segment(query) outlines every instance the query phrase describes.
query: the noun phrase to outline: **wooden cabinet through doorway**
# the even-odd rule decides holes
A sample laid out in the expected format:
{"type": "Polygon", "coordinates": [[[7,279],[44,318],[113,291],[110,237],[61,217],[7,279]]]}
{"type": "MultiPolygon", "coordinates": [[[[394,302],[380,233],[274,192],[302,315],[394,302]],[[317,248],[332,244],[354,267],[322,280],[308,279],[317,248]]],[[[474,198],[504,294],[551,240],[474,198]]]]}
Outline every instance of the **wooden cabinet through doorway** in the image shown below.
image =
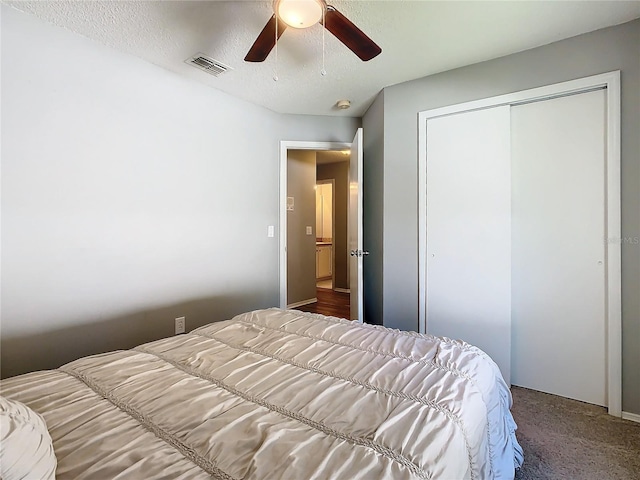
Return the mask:
{"type": "Polygon", "coordinates": [[[316,245],[316,278],[319,279],[333,276],[332,275],[332,245],[316,245]]]}

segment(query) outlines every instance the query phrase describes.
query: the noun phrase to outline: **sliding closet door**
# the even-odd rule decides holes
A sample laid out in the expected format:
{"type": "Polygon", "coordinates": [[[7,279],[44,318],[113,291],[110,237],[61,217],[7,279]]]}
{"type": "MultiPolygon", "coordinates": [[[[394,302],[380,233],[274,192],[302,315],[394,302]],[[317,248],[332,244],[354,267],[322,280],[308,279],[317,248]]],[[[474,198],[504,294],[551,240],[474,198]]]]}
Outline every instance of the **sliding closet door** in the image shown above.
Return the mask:
{"type": "Polygon", "coordinates": [[[431,119],[427,121],[427,226],[426,305],[427,333],[464,340],[483,349],[495,360],[508,383],[510,375],[511,256],[510,204],[510,123],[509,106],[431,119]]]}
{"type": "Polygon", "coordinates": [[[511,112],[512,156],[513,319],[512,384],[606,406],[605,295],[606,249],[605,242],[605,92],[601,90],[513,107],[511,112]]]}

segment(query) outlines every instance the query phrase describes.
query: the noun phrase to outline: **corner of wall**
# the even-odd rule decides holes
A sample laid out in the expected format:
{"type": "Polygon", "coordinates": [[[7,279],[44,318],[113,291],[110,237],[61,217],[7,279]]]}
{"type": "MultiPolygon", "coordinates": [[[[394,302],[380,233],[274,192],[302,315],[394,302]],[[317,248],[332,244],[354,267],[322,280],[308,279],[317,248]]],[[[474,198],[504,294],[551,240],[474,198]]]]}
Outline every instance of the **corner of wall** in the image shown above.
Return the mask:
{"type": "Polygon", "coordinates": [[[378,95],[363,117],[362,123],[364,132],[363,143],[364,156],[363,173],[363,207],[364,211],[363,226],[363,237],[364,248],[370,252],[364,263],[364,310],[366,323],[383,325],[383,262],[384,250],[383,246],[384,202],[384,89],[378,95]]]}

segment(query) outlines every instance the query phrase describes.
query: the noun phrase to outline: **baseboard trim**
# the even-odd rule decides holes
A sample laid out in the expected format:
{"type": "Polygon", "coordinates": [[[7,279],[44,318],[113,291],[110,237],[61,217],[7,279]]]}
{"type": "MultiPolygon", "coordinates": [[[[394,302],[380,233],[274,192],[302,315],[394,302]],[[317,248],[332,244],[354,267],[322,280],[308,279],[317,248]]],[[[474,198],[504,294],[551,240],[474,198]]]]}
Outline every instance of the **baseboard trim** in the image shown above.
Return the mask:
{"type": "Polygon", "coordinates": [[[286,305],[289,309],[317,302],[317,298],[311,298],[313,299],[309,299],[286,305]]]}
{"type": "Polygon", "coordinates": [[[636,414],[622,411],[622,419],[628,420],[640,423],[640,414],[636,414]]]}
{"type": "Polygon", "coordinates": [[[334,288],[334,291],[342,293],[345,293],[350,294],[350,289],[338,288],[334,288]]]}

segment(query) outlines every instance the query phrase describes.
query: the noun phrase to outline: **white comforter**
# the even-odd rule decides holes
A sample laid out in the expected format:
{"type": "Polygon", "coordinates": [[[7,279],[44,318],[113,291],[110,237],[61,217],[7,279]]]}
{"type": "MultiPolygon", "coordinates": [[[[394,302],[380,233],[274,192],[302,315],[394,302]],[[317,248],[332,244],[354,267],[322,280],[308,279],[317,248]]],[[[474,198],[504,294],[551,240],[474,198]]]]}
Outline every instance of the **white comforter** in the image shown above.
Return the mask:
{"type": "Polygon", "coordinates": [[[153,342],[129,351],[119,351],[80,359],[53,371],[37,372],[2,381],[2,395],[24,402],[45,417],[58,461],[58,479],[189,479],[202,478],[241,479],[511,479],[522,458],[514,433],[515,425],[510,413],[511,396],[496,366],[482,351],[465,343],[391,330],[305,313],[272,309],[241,314],[232,320],[210,324],[190,333],[153,342]]]}

